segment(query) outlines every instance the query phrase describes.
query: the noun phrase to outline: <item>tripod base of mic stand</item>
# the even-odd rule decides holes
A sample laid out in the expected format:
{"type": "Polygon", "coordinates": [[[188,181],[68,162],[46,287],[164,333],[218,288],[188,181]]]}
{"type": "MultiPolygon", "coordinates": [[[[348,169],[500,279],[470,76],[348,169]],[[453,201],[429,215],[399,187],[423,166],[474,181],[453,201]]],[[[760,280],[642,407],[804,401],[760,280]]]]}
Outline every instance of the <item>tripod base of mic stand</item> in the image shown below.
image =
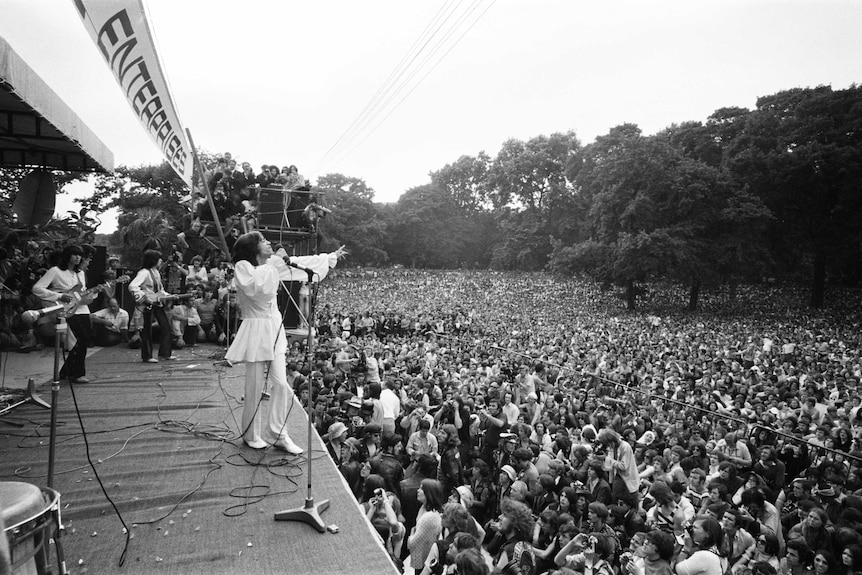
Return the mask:
{"type": "Polygon", "coordinates": [[[35,389],[34,379],[30,377],[28,381],[27,394],[27,401],[29,402],[45,408],[50,409],[51,405],[49,404],[38,395],[36,394],[35,389]]]}
{"type": "Polygon", "coordinates": [[[51,408],[51,405],[49,404],[38,395],[35,390],[35,386],[33,378],[29,378],[25,397],[20,401],[14,403],[0,410],[0,417],[12,411],[19,406],[30,403],[49,409],[51,408]]]}
{"type": "Polygon", "coordinates": [[[329,506],[329,500],[324,500],[316,504],[313,499],[306,499],[305,504],[303,507],[276,513],[274,517],[275,521],[301,521],[313,526],[317,531],[322,533],[326,531],[326,527],[319,513],[326,510],[329,506]]]}

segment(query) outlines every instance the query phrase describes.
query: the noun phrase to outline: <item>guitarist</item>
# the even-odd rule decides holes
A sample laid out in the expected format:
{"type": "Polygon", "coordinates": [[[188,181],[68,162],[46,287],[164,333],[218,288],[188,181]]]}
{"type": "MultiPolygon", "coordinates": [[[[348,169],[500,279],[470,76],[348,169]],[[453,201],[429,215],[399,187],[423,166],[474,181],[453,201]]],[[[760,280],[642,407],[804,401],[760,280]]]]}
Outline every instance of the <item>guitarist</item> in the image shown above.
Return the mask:
{"type": "Polygon", "coordinates": [[[165,360],[175,360],[179,358],[172,355],[171,341],[172,337],[171,325],[164,308],[158,298],[166,295],[159,270],[162,260],[161,252],[153,249],[144,250],[143,256],[142,267],[129,285],[129,290],[135,298],[138,308],[142,311],[143,323],[141,334],[141,354],[143,362],[158,363],[159,360],[153,357],[152,328],[153,317],[158,322],[161,334],[161,341],[158,357],[165,360]]]}
{"type": "MultiPolygon", "coordinates": [[[[74,300],[73,292],[85,290],[85,274],[81,266],[85,269],[89,260],[84,264],[85,250],[76,245],[69,245],[63,249],[59,265],[52,267],[33,285],[32,293],[44,301],[60,303],[68,303],[74,300]]],[[[60,378],[68,378],[75,383],[87,383],[85,362],[88,345],[92,337],[92,327],[88,305],[92,300],[91,295],[83,298],[72,316],[66,318],[68,327],[76,339],[75,345],[69,353],[63,366],[60,371],[60,378]]]]}

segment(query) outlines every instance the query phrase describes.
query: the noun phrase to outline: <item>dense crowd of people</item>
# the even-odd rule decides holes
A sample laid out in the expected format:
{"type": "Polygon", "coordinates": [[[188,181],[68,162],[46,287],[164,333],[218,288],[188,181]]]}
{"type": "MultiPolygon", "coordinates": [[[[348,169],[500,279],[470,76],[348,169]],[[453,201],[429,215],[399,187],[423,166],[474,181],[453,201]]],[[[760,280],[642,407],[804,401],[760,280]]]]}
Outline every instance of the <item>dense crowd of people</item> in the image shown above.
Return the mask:
{"type": "MultiPolygon", "coordinates": [[[[795,288],[768,287],[737,288],[734,301],[706,293],[700,314],[683,314],[674,290],[662,285],[645,294],[647,314],[626,313],[614,293],[590,282],[489,271],[426,271],[395,268],[382,270],[341,269],[322,285],[315,322],[320,338],[311,358],[298,341],[287,350],[287,379],[304,402],[310,402],[314,425],[395,562],[414,573],[537,573],[725,575],[838,575],[862,573],[862,421],[858,383],[862,377],[860,293],[836,290],[832,307],[816,313],[805,311],[795,288]]],[[[233,266],[221,261],[211,268],[188,241],[162,263],[159,276],[168,294],[192,294],[166,306],[173,346],[226,343],[243,320],[231,283],[233,266]]],[[[19,325],[20,310],[41,307],[29,289],[49,268],[50,250],[27,253],[11,239],[3,247],[0,262],[4,290],[1,332],[3,346],[25,348],[34,328],[19,325]]],[[[140,345],[141,314],[120,309],[116,284],[107,283],[91,308],[95,343],[140,345]]],[[[105,278],[117,279],[117,260],[111,260],[105,278]]]]}
{"type": "MultiPolygon", "coordinates": [[[[215,158],[203,177],[212,195],[213,205],[231,246],[240,234],[256,228],[259,211],[258,201],[262,190],[271,190],[282,196],[282,211],[286,217],[291,208],[291,192],[311,192],[311,183],[298,172],[298,168],[294,165],[279,167],[275,165],[262,165],[259,172],[255,172],[249,162],[239,163],[227,152],[215,158]]],[[[212,220],[212,212],[203,187],[196,187],[187,200],[190,210],[190,222],[197,220],[196,226],[201,230],[200,220],[212,220]]],[[[291,221],[282,221],[283,227],[291,227],[300,222],[306,225],[313,225],[319,211],[306,214],[292,214],[291,221]]],[[[188,225],[183,234],[194,238],[198,233],[188,225]]]]}
{"type": "Polygon", "coordinates": [[[661,287],[648,295],[653,313],[627,314],[614,294],[590,283],[497,272],[433,272],[397,270],[345,270],[323,288],[318,320],[322,343],[311,362],[296,345],[288,353],[288,372],[302,398],[311,398],[314,424],[393,558],[415,573],[487,573],[489,569],[512,573],[736,574],[833,575],[862,572],[862,422],[858,387],[862,371],[859,292],[843,292],[834,308],[816,315],[802,311],[795,289],[740,288],[729,313],[669,314],[672,291],[661,287]]]}

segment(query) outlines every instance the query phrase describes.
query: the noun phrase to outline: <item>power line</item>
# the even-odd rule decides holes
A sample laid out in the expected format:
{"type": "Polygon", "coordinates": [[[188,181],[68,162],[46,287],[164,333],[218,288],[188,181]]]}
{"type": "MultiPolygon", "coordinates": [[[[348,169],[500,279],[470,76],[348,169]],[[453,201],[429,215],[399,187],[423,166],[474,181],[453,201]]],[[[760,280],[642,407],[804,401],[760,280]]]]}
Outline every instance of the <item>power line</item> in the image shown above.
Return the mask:
{"type": "MultiPolygon", "coordinates": [[[[463,38],[494,4],[497,0],[493,0],[485,9],[467,28],[431,67],[395,105],[374,125],[372,129],[365,134],[362,138],[349,148],[342,152],[336,159],[340,160],[347,156],[355,149],[359,146],[379,128],[393,112],[397,110],[400,106],[422,83],[425,79],[445,58],[458,44],[463,38]]],[[[482,0],[475,0],[473,7],[469,11],[468,15],[473,13],[482,0]]],[[[423,64],[429,59],[434,56],[439,49],[443,44],[441,43],[430,56],[423,60],[423,64]]],[[[455,28],[444,38],[444,42],[455,32],[455,28]]],[[[408,82],[418,72],[421,68],[414,71],[408,79],[408,82]]]]}
{"type": "Polygon", "coordinates": [[[434,24],[455,0],[448,0],[429,22],[383,83],[358,115],[320,159],[318,163],[322,162],[347,136],[350,131],[356,126],[365,115],[377,105],[380,98],[400,76],[403,68],[409,67],[425,47],[436,32],[432,33],[411,58],[411,54],[422,41],[434,24]]]}
{"type": "Polygon", "coordinates": [[[449,40],[467,23],[480,6],[483,0],[473,0],[472,4],[458,15],[454,23],[441,33],[444,26],[459,9],[460,4],[449,11],[431,35],[410,59],[407,65],[390,75],[392,82],[384,88],[379,89],[372,102],[363,111],[339,139],[321,159],[318,164],[340,160],[368,138],[406,99],[442,61],[494,4],[494,0],[470,23],[442,55],[428,69],[427,65],[446,45],[449,40]],[[425,68],[425,73],[404,93],[412,81],[425,68]],[[391,104],[401,93],[405,94],[392,106],[391,104]],[[368,130],[368,128],[377,118],[381,119],[368,130]],[[424,57],[416,64],[424,51],[424,57]]]}
{"type": "MultiPolygon", "coordinates": [[[[399,77],[399,83],[387,96],[378,109],[374,113],[363,119],[362,123],[353,134],[353,141],[357,138],[367,126],[386,110],[387,106],[406,88],[417,74],[421,71],[428,61],[436,55],[440,49],[464,21],[466,16],[474,11],[476,7],[481,0],[473,0],[473,4],[458,19],[436,43],[420,62],[412,69],[407,77],[402,80],[399,77]]],[[[345,154],[346,148],[352,144],[352,140],[344,144],[337,159],[341,159],[345,154]]],[[[386,118],[391,112],[391,107],[389,112],[386,113],[386,118]]],[[[398,76],[404,76],[405,71],[398,76]]],[[[419,85],[415,84],[413,89],[419,85]]]]}

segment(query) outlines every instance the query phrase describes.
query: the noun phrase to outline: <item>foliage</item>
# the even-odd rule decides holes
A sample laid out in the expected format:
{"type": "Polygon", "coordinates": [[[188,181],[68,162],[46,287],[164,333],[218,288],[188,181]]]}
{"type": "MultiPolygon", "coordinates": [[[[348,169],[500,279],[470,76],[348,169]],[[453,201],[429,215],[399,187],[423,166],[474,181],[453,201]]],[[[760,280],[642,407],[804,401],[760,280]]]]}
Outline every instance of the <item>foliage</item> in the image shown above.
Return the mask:
{"type": "Polygon", "coordinates": [[[439,170],[430,174],[432,184],[446,192],[459,209],[471,211],[482,211],[490,207],[491,195],[489,176],[491,165],[491,158],[484,152],[480,152],[477,157],[463,155],[454,163],[448,164],[439,170]]]}
{"type": "Polygon", "coordinates": [[[111,208],[118,208],[118,232],[112,235],[108,250],[119,255],[124,266],[131,267],[138,265],[142,246],[151,238],[158,239],[165,249],[175,242],[177,233],[183,229],[183,218],[188,214],[188,207],[183,200],[190,193],[184,183],[170,166],[165,162],[158,165],[118,167],[113,174],[97,175],[93,194],[81,201],[84,207],[101,211],[111,208]]]}
{"type": "Polygon", "coordinates": [[[393,262],[411,266],[418,266],[434,268],[453,268],[460,267],[464,253],[466,220],[444,188],[430,184],[412,188],[403,194],[394,207],[390,223],[391,234],[386,246],[393,262]]]}
{"type": "Polygon", "coordinates": [[[564,242],[555,242],[551,268],[559,272],[568,269],[587,273],[603,281],[627,287],[629,308],[635,307],[633,286],[650,279],[668,277],[697,286],[691,293],[695,299],[701,283],[720,279],[722,267],[720,258],[734,242],[736,222],[756,222],[767,215],[755,199],[745,196],[720,169],[688,156],[672,145],[674,138],[664,134],[654,137],[644,137],[636,126],[627,124],[615,128],[586,148],[571,172],[579,190],[589,202],[589,213],[583,224],[589,236],[569,250],[564,242]]]}
{"type": "MultiPolygon", "coordinates": [[[[30,227],[25,230],[19,225],[11,207],[18,192],[19,184],[32,170],[28,168],[0,168],[0,234],[5,236],[8,232],[15,231],[38,244],[55,247],[71,242],[82,243],[93,243],[95,230],[100,223],[95,211],[83,208],[77,212],[69,212],[64,216],[54,217],[44,225],[30,227]]],[[[80,172],[51,171],[59,194],[65,193],[64,188],[70,183],[86,180],[91,174],[80,172]]]]}
{"type": "Polygon", "coordinates": [[[317,187],[325,192],[320,202],[333,212],[320,221],[319,228],[322,238],[320,245],[320,251],[333,251],[341,245],[348,245],[351,254],[350,261],[355,264],[366,265],[381,265],[387,263],[388,255],[383,248],[386,236],[386,225],[379,216],[379,207],[373,203],[374,190],[368,187],[363,180],[338,174],[329,174],[318,179],[317,187]]]}
{"type": "Polygon", "coordinates": [[[571,186],[565,172],[565,168],[573,155],[579,150],[580,144],[574,132],[568,132],[536,137],[526,142],[513,139],[506,141],[491,166],[489,177],[491,189],[489,193],[494,207],[510,206],[541,211],[549,209],[553,195],[562,195],[571,192],[571,186]]]}
{"type": "Polygon", "coordinates": [[[768,231],[769,241],[766,246],[779,262],[779,273],[790,276],[807,276],[811,284],[811,305],[817,307],[824,304],[827,279],[860,281],[860,243],[862,236],[858,222],[862,212],[862,87],[854,87],[835,92],[829,87],[789,90],[759,99],[755,110],[748,115],[742,133],[734,140],[727,153],[729,169],[739,181],[745,182],[776,216],[768,231]]]}
{"type": "MultiPolygon", "coordinates": [[[[349,263],[359,265],[397,264],[435,268],[484,267],[517,270],[550,270],[559,274],[584,274],[623,288],[632,308],[643,281],[675,281],[689,289],[689,309],[696,309],[700,287],[729,286],[768,278],[810,281],[812,305],[822,305],[828,284],[862,282],[862,183],[862,88],[836,90],[827,87],[788,90],[760,98],[755,108],[722,107],[703,121],[685,121],[648,136],[634,123],[618,125],[584,146],[572,131],[505,141],[496,154],[463,155],[429,174],[429,183],[406,190],[395,204],[376,203],[374,191],[362,178],[332,173],[319,178],[320,202],[332,212],[319,222],[319,249],[329,251],[344,243],[353,253],[349,263]]],[[[91,215],[112,206],[120,209],[120,231],[112,237],[112,249],[131,256],[145,237],[160,237],[168,245],[182,225],[187,189],[166,163],[159,166],[120,167],[113,176],[97,175],[95,193],[81,204],[85,210],[53,225],[92,228],[91,215]]],[[[7,181],[15,178],[0,171],[0,197],[9,200],[7,181]]],[[[0,217],[10,220],[2,202],[0,217]]]]}

